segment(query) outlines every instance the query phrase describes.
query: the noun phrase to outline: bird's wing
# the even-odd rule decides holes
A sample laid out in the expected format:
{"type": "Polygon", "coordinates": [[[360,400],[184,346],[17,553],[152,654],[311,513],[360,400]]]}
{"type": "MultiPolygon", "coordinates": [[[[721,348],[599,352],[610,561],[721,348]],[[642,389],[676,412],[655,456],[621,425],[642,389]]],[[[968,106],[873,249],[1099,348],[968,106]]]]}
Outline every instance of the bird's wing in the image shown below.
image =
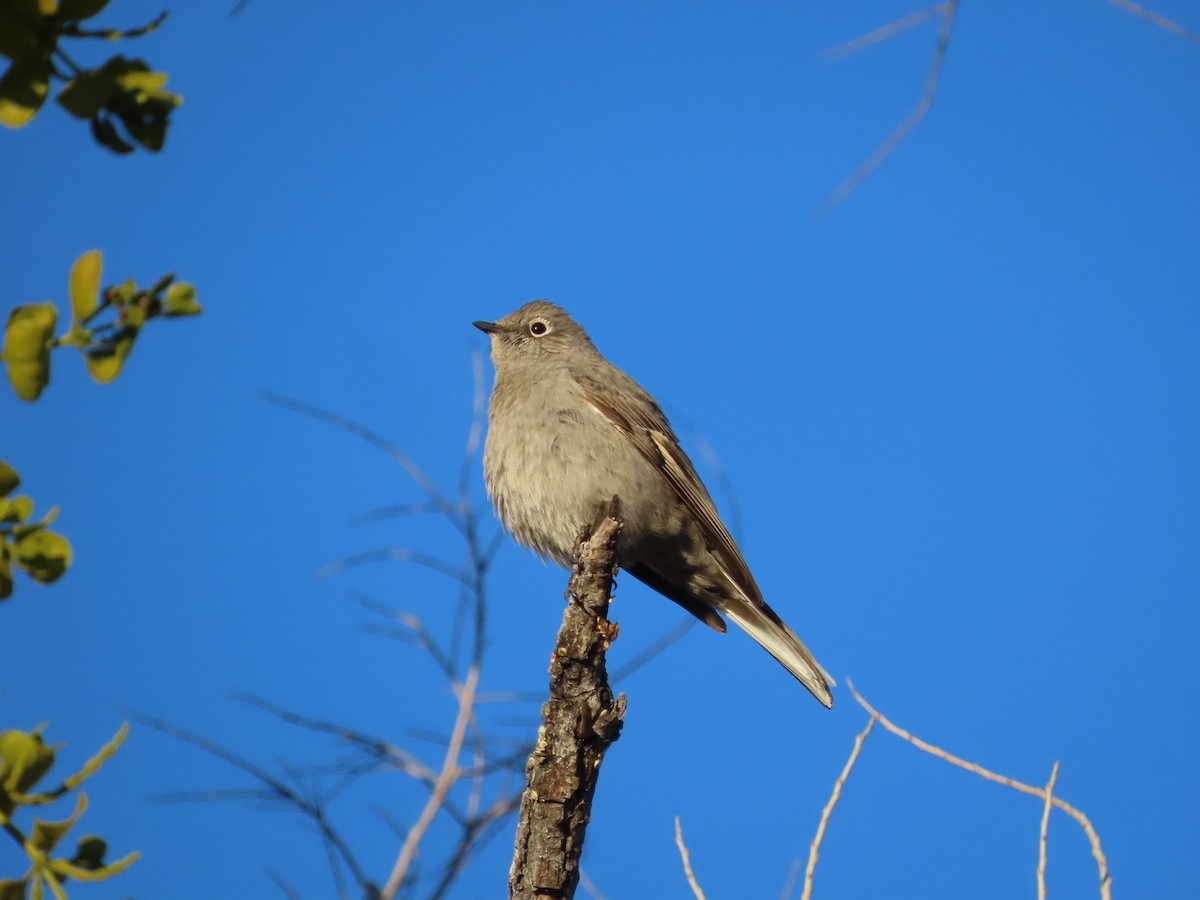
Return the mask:
{"type": "Polygon", "coordinates": [[[617,427],[668,482],[701,526],[709,551],[736,587],[755,605],[764,605],[762,595],[729,531],[721,520],[713,502],[690,460],[682,449],[665,416],[652,398],[631,379],[616,370],[628,382],[615,388],[610,384],[603,385],[592,376],[576,374],[587,401],[617,427]]]}

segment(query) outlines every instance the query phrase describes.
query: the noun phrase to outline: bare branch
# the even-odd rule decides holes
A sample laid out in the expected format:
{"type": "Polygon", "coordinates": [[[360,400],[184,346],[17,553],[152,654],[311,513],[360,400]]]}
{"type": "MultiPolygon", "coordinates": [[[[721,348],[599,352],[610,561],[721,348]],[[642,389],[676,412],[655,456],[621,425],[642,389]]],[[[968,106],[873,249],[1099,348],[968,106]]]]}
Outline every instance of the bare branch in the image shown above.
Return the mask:
{"type": "Polygon", "coordinates": [[[459,709],[450,741],[438,779],[416,824],[409,830],[394,867],[381,893],[382,900],[390,900],[395,897],[416,854],[422,838],[443,804],[450,789],[460,776],[458,760],[468,722],[472,713],[474,696],[479,677],[479,670],[475,665],[469,669],[466,680],[458,691],[459,709]]]}
{"type": "Polygon", "coordinates": [[[818,210],[819,214],[827,213],[842,202],[883,163],[919,124],[931,108],[936,95],[958,8],[958,0],[948,0],[939,7],[943,20],[926,80],[924,92],[910,112],[893,131],[872,153],[822,204],[818,210]]]}
{"type": "MultiPolygon", "coordinates": [[[[992,772],[975,763],[967,761],[924,741],[892,723],[869,704],[857,691],[848,678],[846,684],[856,700],[874,718],[889,731],[920,749],[954,765],[972,772],[990,781],[1008,786],[1020,792],[1046,800],[1049,794],[1044,790],[992,772]]],[[[1098,867],[1102,900],[1111,900],[1111,876],[1106,858],[1102,850],[1098,834],[1086,814],[1055,795],[1052,799],[1053,805],[1061,809],[1077,821],[1087,836],[1098,867]]]]}
{"type": "Polygon", "coordinates": [[[1200,44],[1200,33],[1194,32],[1159,14],[1145,8],[1129,0],[1109,0],[1109,2],[1150,22],[1155,25],[1194,43],[1200,44]]]}
{"type": "MultiPolygon", "coordinates": [[[[344,840],[328,820],[323,803],[307,796],[250,761],[216,743],[161,720],[139,713],[130,713],[131,717],[154,729],[204,750],[249,774],[265,786],[266,790],[259,793],[260,798],[289,805],[302,814],[316,826],[327,848],[336,851],[336,858],[346,866],[364,894],[369,895],[375,889],[344,840]]],[[[335,861],[332,867],[334,880],[340,882],[341,870],[335,861]]],[[[231,798],[234,792],[227,792],[231,798]]]]}
{"type": "Polygon", "coordinates": [[[1053,791],[1059,772],[1059,764],[1057,760],[1053,766],[1051,775],[1045,789],[1046,797],[1040,829],[1039,838],[1039,861],[1037,871],[1038,900],[1046,900],[1046,886],[1045,875],[1047,863],[1047,845],[1048,825],[1052,804],[1053,791]]]}
{"type": "Polygon", "coordinates": [[[690,861],[690,855],[683,838],[680,817],[675,816],[675,842],[679,851],[686,878],[696,900],[705,900],[705,895],[695,877],[690,861]]]}
{"type": "Polygon", "coordinates": [[[509,883],[510,900],[572,897],[579,880],[579,863],[599,771],[606,750],[618,738],[625,709],[624,695],[614,700],[607,676],[605,654],[618,629],[607,618],[616,564],[616,539],[621,525],[617,519],[618,500],[614,497],[591,535],[582,535],[575,549],[576,564],[569,581],[569,600],[557,638],[550,670],[550,696],[543,706],[537,745],[528,760],[509,883]]]}
{"type": "Polygon", "coordinates": [[[823,810],[816,834],[811,844],[807,865],[805,869],[805,881],[800,900],[811,900],[816,866],[819,858],[819,851],[832,812],[840,798],[842,790],[860,754],[865,741],[873,729],[876,719],[872,717],[865,728],[856,738],[846,765],[836,781],[829,800],[823,810]]]}

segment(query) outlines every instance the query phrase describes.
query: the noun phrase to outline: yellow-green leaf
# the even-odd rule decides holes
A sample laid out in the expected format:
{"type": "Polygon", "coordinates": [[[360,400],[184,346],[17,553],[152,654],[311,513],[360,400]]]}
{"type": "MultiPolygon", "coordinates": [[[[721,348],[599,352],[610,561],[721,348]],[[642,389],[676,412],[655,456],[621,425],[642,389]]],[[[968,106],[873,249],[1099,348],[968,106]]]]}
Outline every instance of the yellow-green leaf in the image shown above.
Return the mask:
{"type": "Polygon", "coordinates": [[[141,853],[133,852],[122,858],[99,868],[91,869],[63,860],[54,860],[51,864],[55,871],[62,876],[68,876],[79,881],[88,882],[102,881],[120,873],[140,859],[141,853]]]}
{"type": "Polygon", "coordinates": [[[128,723],[123,723],[112,739],[107,743],[77,772],[64,780],[64,785],[69,789],[73,789],[96,772],[107,760],[113,756],[126,739],[129,730],[128,723]]]}
{"type": "Polygon", "coordinates": [[[94,312],[98,303],[100,279],[103,259],[102,254],[99,250],[89,250],[80,256],[73,264],[69,278],[69,294],[74,322],[82,322],[94,312]]]}
{"type": "Polygon", "coordinates": [[[80,817],[87,808],[86,794],[80,793],[77,797],[75,809],[68,819],[57,821],[44,821],[35,818],[30,839],[30,843],[44,854],[49,854],[80,817]]]}
{"type": "Polygon", "coordinates": [[[34,507],[32,499],[24,494],[13,498],[0,498],[0,523],[14,523],[25,522],[32,514],[34,507]]]}
{"type": "Polygon", "coordinates": [[[0,900],[25,900],[29,883],[28,877],[18,880],[0,880],[0,900]]]}
{"type": "Polygon", "coordinates": [[[193,284],[185,282],[175,282],[168,288],[164,301],[164,316],[178,316],[195,315],[202,312],[202,307],[196,300],[196,290],[193,284]]]}
{"type": "Polygon", "coordinates": [[[124,363],[132,348],[137,332],[131,331],[119,339],[113,344],[90,349],[86,353],[86,362],[89,372],[95,381],[102,384],[110,383],[118,376],[124,363]]]}
{"type": "Polygon", "coordinates": [[[168,79],[167,73],[162,72],[131,70],[119,76],[117,80],[118,85],[127,92],[144,95],[150,95],[158,92],[164,87],[168,79]]]}
{"type": "Polygon", "coordinates": [[[55,750],[46,745],[39,733],[10,730],[0,733],[0,788],[11,793],[23,794],[33,787],[55,762],[55,750]]]}
{"type": "Polygon", "coordinates": [[[43,104],[48,94],[51,71],[50,59],[35,49],[15,61],[0,78],[0,123],[11,128],[22,128],[34,117],[43,104]]]}
{"type": "Polygon", "coordinates": [[[13,467],[4,461],[0,459],[0,496],[6,496],[18,487],[20,483],[19,475],[13,467]]]}
{"type": "Polygon", "coordinates": [[[13,554],[15,565],[39,583],[46,584],[54,582],[64,574],[71,562],[72,554],[69,542],[62,534],[45,529],[39,529],[20,538],[13,544],[13,554]]]}
{"type": "Polygon", "coordinates": [[[52,302],[19,306],[10,311],[5,331],[2,355],[6,366],[9,380],[14,390],[20,398],[31,402],[37,399],[49,382],[50,347],[57,321],[57,311],[52,302]]]}

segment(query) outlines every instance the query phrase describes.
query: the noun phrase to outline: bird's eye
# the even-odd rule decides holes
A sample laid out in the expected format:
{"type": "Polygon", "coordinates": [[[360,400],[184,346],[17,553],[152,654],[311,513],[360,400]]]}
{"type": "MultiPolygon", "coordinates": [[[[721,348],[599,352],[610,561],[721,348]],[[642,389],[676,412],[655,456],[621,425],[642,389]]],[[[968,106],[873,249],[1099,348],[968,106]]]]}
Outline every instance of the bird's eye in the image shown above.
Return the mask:
{"type": "Polygon", "coordinates": [[[544,321],[539,319],[532,322],[529,326],[529,331],[534,337],[539,337],[545,334],[549,331],[549,325],[544,321]]]}

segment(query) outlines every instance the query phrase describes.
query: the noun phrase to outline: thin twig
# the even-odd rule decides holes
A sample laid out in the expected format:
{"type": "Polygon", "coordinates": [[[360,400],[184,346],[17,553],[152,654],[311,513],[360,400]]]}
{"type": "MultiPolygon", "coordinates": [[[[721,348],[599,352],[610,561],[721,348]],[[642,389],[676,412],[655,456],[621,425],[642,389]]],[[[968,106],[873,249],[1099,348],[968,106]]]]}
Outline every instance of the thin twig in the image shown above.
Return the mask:
{"type": "Polygon", "coordinates": [[[1153,24],[1192,42],[1200,44],[1200,34],[1192,31],[1161,15],[1128,0],[1109,0],[1110,3],[1147,20],[1153,24]]]}
{"type": "Polygon", "coordinates": [[[811,900],[816,866],[819,858],[819,851],[832,812],[840,798],[842,790],[860,754],[865,741],[874,727],[876,717],[872,716],[864,729],[856,738],[848,759],[834,786],[830,797],[823,810],[816,834],[811,844],[804,877],[804,886],[800,900],[811,900]]]}
{"type": "MultiPolygon", "coordinates": [[[[976,764],[953,755],[916,737],[906,730],[895,725],[871,706],[856,690],[847,678],[847,686],[859,704],[889,731],[924,751],[993,782],[1005,785],[1020,792],[1046,800],[1048,794],[1045,790],[992,772],[976,764]]],[[[1111,879],[1107,859],[1102,850],[1099,837],[1088,817],[1081,811],[1055,795],[1052,799],[1053,804],[1076,820],[1087,835],[1098,868],[1100,884],[1100,893],[1102,900],[1111,900],[1111,879]]]]}
{"type": "Polygon", "coordinates": [[[621,667],[611,676],[613,681],[623,681],[635,672],[656,658],[671,646],[679,641],[700,621],[689,616],[638,653],[621,667]]]}
{"type": "Polygon", "coordinates": [[[790,900],[791,895],[802,867],[802,861],[798,858],[794,858],[789,869],[788,875],[780,895],[780,900],[790,900]]]}
{"type": "Polygon", "coordinates": [[[418,486],[447,516],[453,524],[461,530],[463,526],[460,510],[443,495],[419,466],[397,446],[378,433],[349,418],[290,397],[269,392],[263,392],[262,397],[273,404],[310,417],[342,429],[356,436],[382,451],[398,464],[418,486]]]}
{"type": "Polygon", "coordinates": [[[596,885],[581,867],[580,874],[580,886],[592,900],[606,900],[603,896],[596,885]]]}
{"type": "Polygon", "coordinates": [[[145,25],[122,30],[109,28],[93,29],[85,29],[74,23],[67,23],[62,28],[62,33],[68,37],[89,38],[97,38],[112,41],[127,38],[134,38],[146,35],[158,29],[168,16],[169,11],[165,10],[145,25]]]}
{"type": "Polygon", "coordinates": [[[828,59],[844,57],[867,47],[887,40],[935,16],[945,14],[945,3],[941,2],[911,13],[855,39],[828,50],[823,55],[828,59]]]}
{"type": "Polygon", "coordinates": [[[406,548],[384,548],[378,550],[363,552],[349,556],[321,567],[317,572],[318,577],[329,577],[354,567],[382,561],[404,561],[411,562],[440,573],[470,587],[469,578],[463,571],[436,557],[406,548]]]}
{"type": "Polygon", "coordinates": [[[1039,860],[1037,872],[1038,900],[1046,900],[1046,886],[1045,875],[1047,863],[1047,844],[1048,824],[1052,806],[1053,791],[1059,772],[1059,762],[1055,760],[1050,777],[1045,789],[1046,797],[1040,828],[1039,839],[1039,860]]]}
{"type": "MultiPolygon", "coordinates": [[[[132,711],[130,716],[150,727],[204,750],[212,755],[222,759],[252,776],[269,789],[262,792],[262,798],[292,806],[313,822],[328,846],[336,848],[341,860],[347,867],[358,884],[364,891],[373,887],[346,842],[327,819],[322,802],[313,800],[245,758],[212,741],[199,736],[159,719],[132,711]]],[[[334,878],[340,880],[340,868],[334,866],[334,878]]]]}
{"type": "Polygon", "coordinates": [[[459,709],[439,777],[418,820],[409,831],[393,869],[380,895],[383,900],[392,900],[402,884],[423,837],[443,803],[448,792],[459,777],[458,758],[473,707],[473,700],[479,677],[478,666],[472,665],[463,684],[459,690],[459,709]]]}
{"type": "Polygon", "coordinates": [[[679,850],[684,870],[688,883],[692,890],[696,900],[705,900],[705,895],[695,877],[690,861],[690,855],[683,838],[681,826],[680,817],[675,816],[675,842],[679,850]]]}
{"type": "Polygon", "coordinates": [[[942,68],[946,57],[959,4],[958,0],[946,0],[942,10],[943,20],[926,80],[924,91],[914,107],[892,132],[852,174],[842,183],[818,209],[818,214],[825,214],[841,203],[883,163],[918,125],[931,108],[938,89],[942,68]]]}

